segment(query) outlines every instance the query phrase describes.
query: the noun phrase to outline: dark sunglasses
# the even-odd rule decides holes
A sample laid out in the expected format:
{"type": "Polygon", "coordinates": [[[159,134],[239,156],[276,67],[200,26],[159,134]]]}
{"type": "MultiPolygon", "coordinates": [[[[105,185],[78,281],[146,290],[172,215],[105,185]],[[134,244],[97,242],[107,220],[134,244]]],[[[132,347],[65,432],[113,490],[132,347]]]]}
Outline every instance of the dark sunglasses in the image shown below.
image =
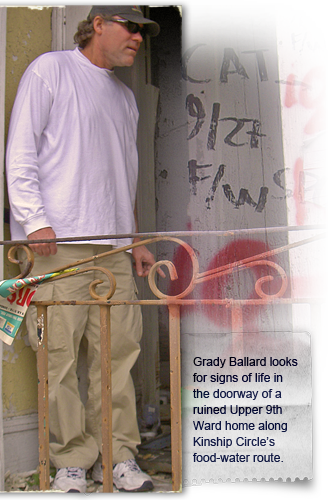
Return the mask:
{"type": "Polygon", "coordinates": [[[112,22],[115,22],[125,26],[125,27],[130,33],[135,34],[139,32],[143,38],[144,38],[146,34],[145,28],[143,25],[142,27],[138,24],[127,20],[121,19],[111,19],[112,22]]]}

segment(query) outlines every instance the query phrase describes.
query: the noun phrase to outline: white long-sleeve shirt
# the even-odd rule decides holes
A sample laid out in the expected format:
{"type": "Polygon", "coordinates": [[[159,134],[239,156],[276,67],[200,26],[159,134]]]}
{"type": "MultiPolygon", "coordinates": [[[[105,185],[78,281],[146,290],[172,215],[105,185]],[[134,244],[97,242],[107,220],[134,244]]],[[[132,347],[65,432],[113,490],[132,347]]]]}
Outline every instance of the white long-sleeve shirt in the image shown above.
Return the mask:
{"type": "MultiPolygon", "coordinates": [[[[136,142],[138,111],[133,93],[110,71],[95,66],[77,48],[72,51],[51,52],[40,56],[26,69],[19,86],[11,117],[7,147],[6,165],[8,188],[11,210],[11,227],[12,239],[25,239],[28,234],[44,227],[52,227],[58,238],[111,234],[127,234],[135,231],[134,210],[138,169],[136,142]]],[[[128,240],[121,239],[95,242],[121,246],[128,244],[128,240]]]]}

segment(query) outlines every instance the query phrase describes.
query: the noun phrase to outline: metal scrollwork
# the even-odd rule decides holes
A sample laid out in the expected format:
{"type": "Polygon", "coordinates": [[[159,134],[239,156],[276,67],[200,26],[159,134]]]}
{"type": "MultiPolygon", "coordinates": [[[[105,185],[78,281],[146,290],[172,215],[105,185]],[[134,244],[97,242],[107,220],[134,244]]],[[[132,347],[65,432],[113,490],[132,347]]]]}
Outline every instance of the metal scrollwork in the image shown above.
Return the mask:
{"type": "Polygon", "coordinates": [[[89,291],[92,298],[96,300],[108,300],[112,297],[115,292],[116,288],[116,280],[113,274],[108,270],[104,268],[100,267],[95,267],[94,265],[93,271],[98,270],[106,275],[109,281],[110,287],[108,291],[105,295],[101,296],[97,294],[95,289],[98,284],[102,284],[104,282],[101,280],[94,280],[89,286],[89,291]]]}
{"type": "Polygon", "coordinates": [[[281,298],[287,290],[288,283],[288,279],[286,274],[282,267],[272,261],[259,260],[261,261],[255,261],[250,264],[247,264],[246,267],[252,267],[258,265],[265,265],[269,266],[273,268],[278,272],[281,279],[281,285],[280,289],[277,293],[273,294],[269,294],[265,293],[262,289],[262,285],[267,282],[273,281],[274,277],[270,275],[260,278],[256,281],[255,286],[255,290],[259,297],[266,299],[270,299],[281,298]]]}
{"type": "Polygon", "coordinates": [[[277,271],[281,279],[281,285],[279,291],[273,294],[266,293],[262,288],[265,283],[273,281],[274,277],[270,275],[259,278],[255,284],[255,290],[258,296],[263,299],[272,299],[281,298],[287,290],[288,282],[288,278],[283,268],[274,262],[263,258],[268,255],[272,255],[271,251],[263,254],[232,263],[226,265],[216,269],[210,270],[204,273],[199,273],[199,264],[194,250],[186,243],[176,238],[170,237],[163,238],[164,239],[175,242],[184,247],[191,259],[193,268],[191,281],[186,289],[178,295],[170,296],[160,291],[156,285],[155,280],[157,270],[162,266],[166,266],[169,271],[170,279],[174,280],[178,278],[177,272],[173,263],[167,260],[159,261],[154,264],[149,273],[148,279],[150,288],[156,297],[163,299],[181,299],[187,296],[195,288],[196,284],[209,280],[217,278],[221,276],[231,274],[236,271],[254,267],[260,265],[269,266],[277,271]]]}
{"type": "MultiPolygon", "coordinates": [[[[85,267],[80,269],[74,269],[71,271],[69,271],[64,274],[48,279],[47,282],[57,281],[57,280],[66,278],[70,276],[74,276],[88,272],[93,271],[98,271],[107,276],[109,284],[109,288],[107,292],[103,295],[99,295],[96,291],[96,287],[104,282],[103,280],[99,279],[94,280],[90,283],[89,288],[89,292],[92,298],[96,300],[104,301],[108,300],[112,297],[115,292],[116,288],[116,280],[112,272],[105,268],[94,266],[89,267],[85,267]]],[[[63,268],[63,272],[66,269],[70,269],[71,266],[67,266],[66,268],[63,268]]]]}
{"type": "Polygon", "coordinates": [[[171,281],[178,278],[177,272],[175,266],[171,261],[165,260],[156,262],[151,268],[148,276],[148,280],[150,288],[156,297],[163,299],[180,299],[186,297],[194,288],[196,284],[196,279],[198,275],[199,268],[199,264],[196,255],[194,251],[188,244],[181,240],[177,238],[173,237],[163,237],[162,240],[171,241],[175,242],[182,246],[187,252],[191,260],[192,264],[192,277],[190,282],[188,286],[184,291],[177,295],[173,296],[167,295],[159,290],[155,282],[156,273],[159,268],[163,265],[165,265],[169,271],[171,281]]]}
{"type": "MultiPolygon", "coordinates": [[[[192,265],[192,275],[188,286],[179,294],[170,296],[160,290],[156,284],[157,271],[163,266],[167,268],[171,281],[178,279],[178,275],[175,265],[170,260],[162,260],[155,263],[151,268],[148,277],[149,286],[154,295],[159,299],[172,300],[182,299],[188,296],[193,290],[198,283],[214,279],[224,275],[232,274],[233,272],[262,265],[275,269],[281,280],[280,288],[277,293],[266,293],[263,288],[265,284],[274,280],[274,276],[270,275],[264,276],[257,279],[255,285],[255,291],[260,298],[267,300],[281,298],[287,290],[288,284],[288,278],[283,268],[271,260],[265,259],[274,255],[278,250],[266,252],[207,271],[203,273],[199,273],[199,265],[197,257],[192,247],[185,242],[175,237],[169,236],[159,236],[142,241],[117,249],[111,250],[103,254],[96,255],[91,258],[73,263],[68,266],[48,272],[53,272],[68,271],[63,274],[52,278],[46,281],[53,281],[80,274],[91,271],[99,271],[107,277],[109,284],[109,288],[104,295],[99,295],[96,290],[97,286],[104,281],[97,279],[92,281],[89,286],[89,291],[92,299],[106,301],[111,299],[116,289],[116,281],[114,275],[108,270],[102,267],[92,266],[69,270],[74,266],[78,266],[105,256],[131,249],[137,246],[147,245],[161,241],[170,241],[176,243],[185,249],[190,258],[192,265]]],[[[15,256],[18,249],[22,249],[26,253],[27,259],[27,264],[17,279],[24,278],[31,272],[34,262],[34,256],[32,251],[28,246],[22,245],[17,245],[9,249],[8,256],[9,261],[15,264],[23,264],[15,256]]]]}
{"type": "Polygon", "coordinates": [[[19,265],[23,264],[23,261],[16,258],[16,254],[19,249],[22,249],[26,254],[27,259],[25,267],[17,277],[16,275],[16,279],[23,279],[28,276],[28,275],[31,271],[34,265],[34,254],[30,247],[23,245],[19,244],[21,245],[16,245],[10,248],[8,252],[8,259],[11,263],[19,265]]]}
{"type": "MultiPolygon", "coordinates": [[[[104,295],[99,295],[96,290],[97,286],[103,283],[103,280],[97,279],[92,281],[89,286],[89,293],[93,299],[103,301],[109,300],[115,292],[116,288],[116,280],[113,274],[106,268],[94,266],[88,267],[84,267],[80,269],[69,270],[78,263],[76,263],[65,266],[52,271],[48,271],[49,275],[54,272],[59,273],[62,271],[68,271],[64,273],[45,280],[48,282],[55,281],[91,271],[98,271],[105,275],[109,283],[109,288],[104,295]]],[[[23,245],[17,245],[10,248],[8,254],[8,259],[12,264],[22,265],[23,261],[16,258],[16,253],[18,249],[22,249],[26,254],[27,258],[27,262],[24,269],[15,279],[24,279],[31,273],[34,263],[34,254],[30,247],[23,245]]]]}

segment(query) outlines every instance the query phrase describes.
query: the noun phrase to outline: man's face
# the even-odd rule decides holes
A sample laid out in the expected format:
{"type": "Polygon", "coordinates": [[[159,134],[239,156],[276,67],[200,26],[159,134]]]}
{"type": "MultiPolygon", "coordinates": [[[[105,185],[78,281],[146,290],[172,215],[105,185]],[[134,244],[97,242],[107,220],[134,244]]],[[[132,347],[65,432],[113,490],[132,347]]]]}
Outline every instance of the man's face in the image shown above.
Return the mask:
{"type": "MultiPolygon", "coordinates": [[[[139,32],[135,33],[130,33],[124,24],[108,21],[106,21],[99,17],[99,19],[95,18],[94,28],[97,35],[98,49],[100,65],[105,68],[113,70],[112,69],[117,66],[131,66],[134,62],[135,57],[143,40],[142,36],[139,32]]],[[[114,16],[115,19],[120,19],[120,16],[114,16]]]]}

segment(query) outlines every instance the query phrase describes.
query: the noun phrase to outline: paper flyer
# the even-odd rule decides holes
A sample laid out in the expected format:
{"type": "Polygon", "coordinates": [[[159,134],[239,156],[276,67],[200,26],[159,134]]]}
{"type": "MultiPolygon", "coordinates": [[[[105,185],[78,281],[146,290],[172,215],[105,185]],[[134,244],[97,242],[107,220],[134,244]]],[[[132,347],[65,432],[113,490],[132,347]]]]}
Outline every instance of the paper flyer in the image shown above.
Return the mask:
{"type": "Polygon", "coordinates": [[[20,326],[38,285],[43,282],[51,278],[72,270],[72,269],[57,273],[51,273],[39,276],[25,278],[23,279],[14,279],[4,280],[0,282],[0,339],[8,345],[11,345],[20,326]]]}

